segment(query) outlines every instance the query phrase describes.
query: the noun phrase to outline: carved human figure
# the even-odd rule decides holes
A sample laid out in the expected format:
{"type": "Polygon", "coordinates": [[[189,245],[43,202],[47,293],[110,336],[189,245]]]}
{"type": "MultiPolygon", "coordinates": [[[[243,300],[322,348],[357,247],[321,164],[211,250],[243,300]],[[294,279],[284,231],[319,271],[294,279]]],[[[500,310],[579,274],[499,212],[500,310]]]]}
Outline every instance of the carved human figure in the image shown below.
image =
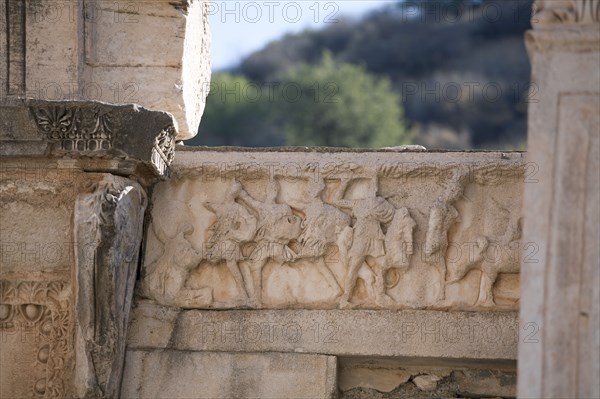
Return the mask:
{"type": "Polygon", "coordinates": [[[241,245],[252,240],[256,232],[257,220],[245,207],[235,201],[243,190],[239,182],[235,181],[227,190],[223,202],[219,203],[206,202],[204,206],[216,215],[216,221],[210,228],[211,235],[205,245],[203,259],[215,263],[225,260],[227,266],[233,277],[239,291],[245,300],[249,298],[247,284],[244,280],[238,264],[241,253],[241,245]]]}
{"type": "MultiPolygon", "coordinates": [[[[376,195],[377,189],[377,181],[372,181],[371,191],[374,195],[363,199],[353,200],[339,199],[333,202],[339,207],[351,210],[355,220],[353,227],[352,242],[347,255],[347,272],[344,287],[344,291],[340,303],[342,309],[350,306],[350,297],[357,280],[360,268],[370,258],[372,264],[383,261],[385,254],[385,237],[381,228],[381,223],[387,223],[391,221],[394,215],[395,208],[385,199],[376,195]]],[[[376,293],[376,302],[382,305],[388,304],[391,299],[385,292],[385,282],[383,278],[383,272],[376,271],[375,279],[376,293]]],[[[346,186],[349,181],[342,181],[342,187],[346,186]]],[[[346,191],[342,188],[341,192],[346,191]]]]}
{"type": "Polygon", "coordinates": [[[394,268],[405,269],[409,266],[411,257],[414,251],[413,234],[416,223],[407,208],[403,207],[396,210],[393,218],[389,226],[385,235],[386,263],[387,268],[394,268]]]}
{"type": "Polygon", "coordinates": [[[279,184],[275,179],[271,179],[267,185],[265,202],[258,201],[253,198],[245,191],[241,190],[239,194],[240,201],[247,206],[257,215],[258,223],[254,241],[256,246],[250,255],[250,260],[249,264],[253,289],[252,296],[253,306],[262,307],[262,270],[269,258],[282,263],[295,259],[297,255],[289,246],[290,241],[297,239],[301,231],[301,221],[299,217],[294,215],[289,205],[276,203],[276,199],[279,191],[279,184]]]}
{"type": "Polygon", "coordinates": [[[416,226],[416,222],[412,218],[407,208],[399,208],[394,211],[394,215],[387,229],[384,240],[385,256],[373,258],[370,264],[371,269],[375,275],[375,279],[368,272],[364,266],[359,271],[359,276],[365,281],[369,295],[375,298],[376,303],[382,306],[393,305],[395,302],[386,292],[385,278],[387,271],[393,268],[399,271],[398,282],[402,275],[409,267],[411,257],[414,251],[413,240],[413,231],[416,226]]]}
{"type": "Polygon", "coordinates": [[[442,301],[445,297],[444,282],[446,270],[445,261],[446,251],[448,247],[448,231],[458,218],[459,214],[454,204],[464,192],[468,176],[467,171],[462,168],[457,168],[447,183],[444,191],[435,201],[430,209],[428,225],[425,242],[425,253],[427,262],[435,265],[439,274],[439,283],[437,287],[437,299],[442,301]]]}
{"type": "Polygon", "coordinates": [[[193,290],[184,288],[189,275],[191,270],[195,268],[199,263],[201,256],[192,246],[188,239],[194,231],[193,225],[186,223],[182,224],[173,237],[169,237],[156,223],[152,223],[153,229],[156,236],[163,244],[164,250],[157,260],[148,266],[149,271],[145,278],[142,290],[146,296],[162,304],[187,308],[206,306],[212,302],[212,293],[210,289],[193,290]]]}
{"type": "Polygon", "coordinates": [[[301,223],[302,231],[298,241],[301,249],[299,258],[314,259],[313,263],[329,284],[336,292],[336,297],[341,294],[342,290],[333,274],[325,262],[329,252],[337,244],[343,231],[349,228],[352,221],[350,216],[337,208],[323,201],[322,194],[326,186],[322,179],[316,180],[309,179],[306,196],[302,199],[288,201],[292,207],[302,210],[305,216],[301,223]]]}
{"type": "Polygon", "coordinates": [[[521,218],[519,217],[510,222],[504,235],[498,239],[492,240],[485,236],[481,235],[476,238],[474,251],[468,255],[468,259],[464,262],[454,264],[448,268],[447,275],[447,284],[453,284],[463,279],[470,270],[476,269],[480,269],[482,273],[480,280],[479,293],[475,305],[487,307],[495,306],[492,289],[497,279],[499,273],[518,273],[520,269],[520,256],[521,218]]]}

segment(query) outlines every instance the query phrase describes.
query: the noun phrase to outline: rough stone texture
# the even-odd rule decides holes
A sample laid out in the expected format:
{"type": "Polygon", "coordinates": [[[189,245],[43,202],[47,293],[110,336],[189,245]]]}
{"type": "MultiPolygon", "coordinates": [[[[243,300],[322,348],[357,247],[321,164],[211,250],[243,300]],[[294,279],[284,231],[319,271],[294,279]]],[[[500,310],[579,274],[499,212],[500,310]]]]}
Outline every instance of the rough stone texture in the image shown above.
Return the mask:
{"type": "Polygon", "coordinates": [[[135,105],[112,105],[96,102],[55,102],[31,100],[19,100],[10,105],[0,105],[0,155],[4,157],[34,157],[47,156],[60,157],[67,156],[72,158],[88,160],[97,166],[92,170],[104,170],[118,173],[135,175],[139,179],[150,179],[166,175],[173,159],[176,133],[171,115],[164,112],[151,111],[135,105]]]}
{"type": "Polygon", "coordinates": [[[250,354],[232,354],[224,353],[134,350],[128,352],[121,396],[128,399],[141,398],[147,399],[156,398],[248,398],[266,399],[275,398],[318,398],[329,399],[337,396],[336,373],[337,363],[335,357],[314,355],[270,353],[250,354]]]}
{"type": "Polygon", "coordinates": [[[74,235],[76,240],[77,322],[76,336],[80,344],[85,345],[85,359],[80,357],[77,363],[77,377],[86,381],[90,391],[85,394],[97,397],[116,397],[119,391],[124,358],[129,314],[137,270],[139,249],[142,238],[142,228],[146,203],[146,194],[139,184],[120,177],[106,175],[96,182],[93,176],[86,176],[91,184],[90,192],[79,195],[75,206],[74,223],[74,235]]]}
{"type": "MultiPolygon", "coordinates": [[[[390,392],[385,392],[367,387],[355,388],[341,391],[340,399],[404,399],[427,398],[516,398],[516,370],[465,369],[442,369],[431,367],[412,367],[398,368],[394,370],[414,376],[410,380],[400,385],[390,392]],[[440,378],[431,390],[423,390],[418,387],[419,379],[427,375],[422,373],[433,373],[440,378]]],[[[341,372],[344,373],[343,362],[341,372]]],[[[372,369],[376,371],[381,369],[372,369]]]]}
{"type": "Polygon", "coordinates": [[[228,151],[179,151],[173,169],[173,178],[156,186],[152,201],[154,206],[148,231],[140,294],[161,304],[186,308],[337,308],[402,309],[407,308],[516,310],[518,299],[518,274],[522,247],[520,243],[520,210],[525,164],[521,153],[442,153],[385,151],[357,154],[351,151],[288,151],[284,149],[277,152],[228,151]]]}
{"type": "Polygon", "coordinates": [[[375,368],[365,367],[351,367],[340,370],[339,381],[339,389],[342,391],[348,391],[355,388],[361,388],[374,389],[381,392],[388,392],[392,391],[400,385],[410,380],[411,374],[408,370],[401,369],[375,368]]]}
{"type": "Polygon", "coordinates": [[[144,186],[160,175],[152,155],[165,148],[160,138],[162,133],[174,142],[171,116],[130,106],[119,107],[96,103],[55,103],[28,101],[0,107],[0,140],[1,146],[0,171],[0,334],[0,397],[93,398],[118,397],[121,379],[130,307],[135,282],[147,199],[144,186]],[[135,136],[145,141],[136,146],[135,136]],[[130,177],[117,176],[106,171],[122,174],[130,177]],[[146,140],[162,145],[147,145],[146,140]]]}
{"type": "Polygon", "coordinates": [[[518,333],[517,315],[513,312],[450,312],[428,311],[310,310],[213,311],[191,310],[174,311],[148,302],[137,303],[132,312],[128,340],[128,349],[152,348],[197,351],[250,352],[284,352],[326,354],[341,356],[379,356],[428,359],[456,364],[515,364],[518,333]]]}
{"type": "Polygon", "coordinates": [[[103,101],[111,103],[136,103],[152,109],[168,111],[174,115],[179,129],[178,139],[191,138],[196,134],[204,106],[210,80],[210,33],[208,29],[208,2],[197,0],[175,1],[163,0],[141,1],[117,0],[56,1],[23,0],[10,0],[0,5],[0,103],[15,97],[25,97],[43,100],[68,100],[103,101]]]}
{"type": "Polygon", "coordinates": [[[533,20],[534,30],[527,34],[526,40],[532,63],[533,80],[539,88],[539,102],[529,103],[529,160],[535,164],[538,171],[535,184],[526,184],[524,202],[524,240],[535,245],[535,262],[522,262],[522,277],[521,323],[525,329],[519,348],[519,396],[525,398],[600,397],[600,331],[600,267],[599,263],[600,189],[598,176],[600,153],[600,69],[600,2],[596,0],[582,1],[537,1],[537,8],[542,11],[533,20]]]}
{"type": "Polygon", "coordinates": [[[421,391],[432,391],[436,389],[438,381],[442,379],[436,375],[432,374],[421,374],[414,377],[412,381],[421,391]]]}

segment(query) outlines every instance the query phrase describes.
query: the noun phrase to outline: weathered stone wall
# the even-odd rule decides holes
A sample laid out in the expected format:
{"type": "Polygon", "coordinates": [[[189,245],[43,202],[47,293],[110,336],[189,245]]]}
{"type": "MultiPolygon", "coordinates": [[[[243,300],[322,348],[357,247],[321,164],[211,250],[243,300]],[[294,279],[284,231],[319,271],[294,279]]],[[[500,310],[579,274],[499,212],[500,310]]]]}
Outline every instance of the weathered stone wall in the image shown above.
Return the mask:
{"type": "Polygon", "coordinates": [[[156,387],[164,385],[168,397],[333,397],[341,389],[346,397],[376,397],[378,391],[410,396],[413,389],[424,395],[480,391],[483,396],[515,396],[515,366],[518,335],[519,269],[523,246],[520,240],[521,198],[527,171],[522,153],[474,153],[386,151],[183,149],[177,151],[169,180],[157,184],[153,190],[140,282],[129,333],[123,397],[162,397],[156,387]],[[184,376],[193,371],[211,376],[194,382],[184,376]],[[287,379],[262,369],[296,374],[287,379]],[[311,385],[294,385],[294,379],[316,381],[311,385]],[[463,385],[473,377],[472,387],[463,385]]]}
{"type": "Polygon", "coordinates": [[[326,398],[515,397],[517,348],[519,353],[519,397],[598,397],[599,352],[598,186],[600,77],[600,9],[598,0],[536,1],[535,30],[526,36],[541,102],[531,104],[528,164],[521,153],[475,152],[336,151],[319,149],[243,150],[229,149],[175,149],[175,140],[194,135],[202,111],[210,70],[206,2],[85,0],[58,2],[11,0],[0,4],[0,397],[62,398],[319,397],[326,398]],[[38,100],[101,99],[112,103],[135,102],[173,112],[152,112],[135,105],[118,106],[96,102],[50,102],[38,100]]]}
{"type": "Polygon", "coordinates": [[[118,397],[120,388],[130,307],[136,278],[145,211],[148,204],[146,188],[166,171],[174,149],[175,132],[172,118],[164,112],[152,112],[136,106],[112,106],[107,104],[82,102],[52,103],[37,101],[22,101],[17,105],[0,105],[0,239],[1,249],[0,280],[0,396],[4,398],[43,397],[49,398],[118,397]]]}

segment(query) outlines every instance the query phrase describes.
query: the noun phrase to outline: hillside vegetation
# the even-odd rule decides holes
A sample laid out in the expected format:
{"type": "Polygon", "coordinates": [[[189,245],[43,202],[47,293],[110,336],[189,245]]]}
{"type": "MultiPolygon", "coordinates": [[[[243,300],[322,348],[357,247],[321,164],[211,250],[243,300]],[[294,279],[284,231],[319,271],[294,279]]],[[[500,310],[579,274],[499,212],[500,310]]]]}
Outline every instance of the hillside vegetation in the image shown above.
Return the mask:
{"type": "MultiPolygon", "coordinates": [[[[408,140],[433,148],[487,148],[522,149],[526,138],[526,115],[528,102],[536,100],[536,87],[530,84],[530,67],[523,40],[524,32],[530,28],[531,1],[496,0],[492,1],[429,0],[415,3],[416,11],[405,3],[398,3],[372,13],[360,20],[340,20],[319,30],[288,35],[245,58],[228,76],[245,84],[275,88],[273,94],[288,82],[302,81],[303,88],[308,84],[306,77],[315,76],[315,68],[322,67],[325,53],[341,70],[343,65],[358,65],[373,83],[365,91],[378,91],[387,86],[394,92],[401,108],[390,112],[397,116],[401,133],[384,136],[371,142],[351,139],[333,142],[343,146],[370,146],[402,144],[408,140]]],[[[200,133],[192,144],[281,145],[287,144],[316,145],[305,133],[312,120],[316,129],[329,106],[321,101],[312,101],[312,106],[320,109],[311,111],[309,103],[297,107],[280,93],[265,101],[265,89],[259,99],[237,98],[211,95],[200,133]],[[216,102],[225,107],[235,100],[238,106],[245,102],[247,108],[244,122],[235,121],[230,114],[222,123],[230,126],[228,131],[215,129],[216,121],[224,117],[216,102]],[[296,120],[304,125],[294,127],[296,120]]],[[[345,106],[365,118],[374,111],[357,105],[352,107],[343,102],[334,109],[343,118],[348,118],[339,111],[345,106]]],[[[338,89],[335,95],[341,96],[345,88],[343,80],[348,76],[329,74],[321,84],[333,81],[338,89]]],[[[345,134],[352,135],[352,123],[346,123],[351,129],[345,134]]],[[[365,98],[373,94],[364,92],[365,98]]]]}

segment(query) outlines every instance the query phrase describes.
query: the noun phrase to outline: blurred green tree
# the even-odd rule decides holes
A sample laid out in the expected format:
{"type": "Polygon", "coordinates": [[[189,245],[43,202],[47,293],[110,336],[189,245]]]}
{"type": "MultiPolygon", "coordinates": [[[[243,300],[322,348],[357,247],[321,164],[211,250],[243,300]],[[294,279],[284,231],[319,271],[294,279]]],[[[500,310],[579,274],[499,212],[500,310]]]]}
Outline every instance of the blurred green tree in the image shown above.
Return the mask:
{"type": "Polygon", "coordinates": [[[270,107],[265,98],[264,87],[250,81],[243,76],[226,73],[213,74],[205,109],[197,136],[190,140],[186,141],[186,145],[231,146],[239,146],[260,147],[285,145],[283,135],[277,133],[269,122],[270,107]]]}
{"type": "Polygon", "coordinates": [[[283,131],[288,145],[301,146],[364,147],[379,147],[400,145],[408,143],[408,135],[403,122],[403,114],[399,97],[392,90],[390,80],[371,75],[362,67],[356,65],[334,61],[330,53],[325,52],[320,63],[313,65],[304,65],[284,73],[278,92],[278,101],[273,102],[272,122],[283,131]]]}

